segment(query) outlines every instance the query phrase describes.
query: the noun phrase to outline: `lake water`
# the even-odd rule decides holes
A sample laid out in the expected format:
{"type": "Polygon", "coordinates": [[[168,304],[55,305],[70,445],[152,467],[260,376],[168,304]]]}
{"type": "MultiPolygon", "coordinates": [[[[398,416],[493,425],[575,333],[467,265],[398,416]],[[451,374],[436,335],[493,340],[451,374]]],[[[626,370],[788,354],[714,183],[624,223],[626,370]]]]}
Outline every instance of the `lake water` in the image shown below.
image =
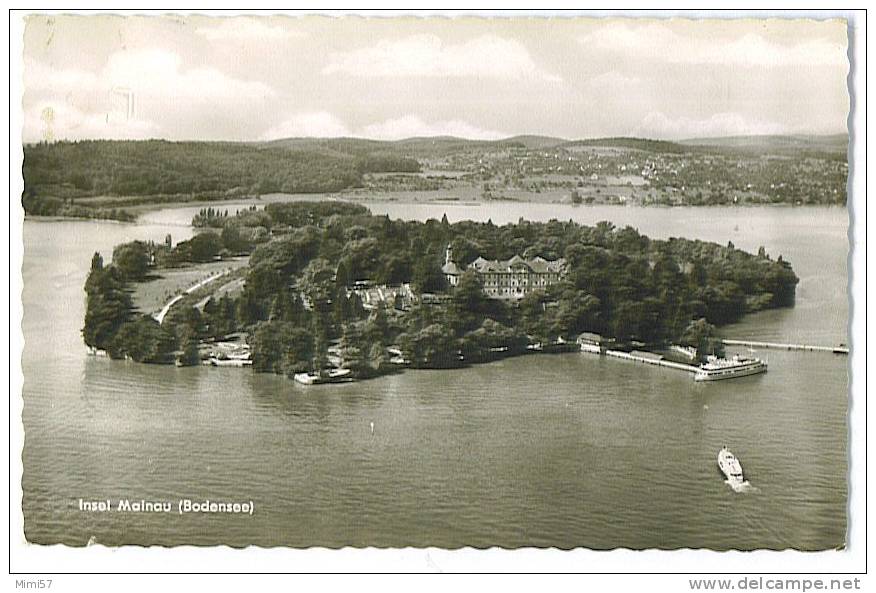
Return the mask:
{"type": "MultiPolygon", "coordinates": [[[[305,388],[283,378],[237,369],[159,367],[88,357],[80,335],[84,312],[83,285],[94,250],[108,256],[115,244],[132,239],[185,239],[193,232],[185,225],[201,206],[146,213],[138,224],[27,220],[24,225],[24,399],[23,506],[26,536],[31,543],[85,545],[91,538],[102,544],[344,546],[521,546],[738,549],[771,548],[827,549],[842,546],[847,533],[847,356],[760,350],[771,366],[768,374],[713,384],[697,384],[685,373],[581,354],[527,356],[455,371],[412,371],[361,383],[305,388]],[[79,499],[254,501],[253,515],[91,513],[78,510],[79,499]],[[716,465],[716,453],[726,443],[739,457],[753,488],[737,494],[723,482],[716,465]]],[[[682,235],[785,256],[800,277],[795,308],[759,313],[723,330],[725,336],[834,345],[847,340],[847,211],[835,208],[623,208],[500,203],[477,205],[370,203],[373,212],[407,218],[491,219],[495,223],[556,218],[631,225],[655,239],[682,235]]]]}

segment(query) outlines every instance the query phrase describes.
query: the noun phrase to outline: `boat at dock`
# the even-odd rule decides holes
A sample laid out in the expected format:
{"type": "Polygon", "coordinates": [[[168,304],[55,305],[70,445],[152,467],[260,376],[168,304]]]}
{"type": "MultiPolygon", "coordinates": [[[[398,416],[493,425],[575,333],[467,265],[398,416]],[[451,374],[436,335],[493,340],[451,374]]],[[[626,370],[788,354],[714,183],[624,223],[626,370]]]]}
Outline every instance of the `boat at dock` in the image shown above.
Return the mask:
{"type": "Polygon", "coordinates": [[[718,453],[718,465],[721,471],[726,476],[728,483],[740,485],[745,481],[740,462],[725,445],[718,453]]]}
{"type": "Polygon", "coordinates": [[[330,383],[334,383],[349,382],[353,381],[352,372],[350,369],[339,369],[341,368],[318,373],[314,372],[306,373],[298,373],[293,376],[295,381],[304,385],[312,385],[330,383]]]}
{"type": "Polygon", "coordinates": [[[699,366],[694,375],[694,381],[711,381],[729,379],[758,374],[767,372],[767,363],[757,358],[750,358],[737,355],[732,358],[728,359],[711,356],[708,358],[707,362],[699,366]]]}
{"type": "Polygon", "coordinates": [[[208,359],[210,365],[220,367],[237,367],[252,366],[252,360],[248,358],[230,357],[225,358],[215,357],[211,357],[208,359]]]}

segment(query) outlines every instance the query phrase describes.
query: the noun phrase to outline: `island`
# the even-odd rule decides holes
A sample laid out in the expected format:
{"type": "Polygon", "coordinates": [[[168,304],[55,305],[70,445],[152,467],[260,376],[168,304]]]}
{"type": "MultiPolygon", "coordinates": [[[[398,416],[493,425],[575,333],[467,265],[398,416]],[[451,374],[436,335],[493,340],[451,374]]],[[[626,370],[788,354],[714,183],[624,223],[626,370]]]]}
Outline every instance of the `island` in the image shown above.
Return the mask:
{"type": "Polygon", "coordinates": [[[351,379],[363,379],[411,368],[454,368],[518,355],[578,350],[581,339],[612,343],[618,349],[689,351],[694,359],[722,353],[716,327],[739,320],[745,313],[793,305],[798,278],[782,256],[773,259],[762,247],[756,255],[725,245],[680,238],[653,240],[630,227],[618,228],[608,221],[588,226],[569,221],[531,222],[523,219],[508,225],[464,221],[450,224],[446,217],[418,222],[373,215],[364,205],[337,201],[271,203],[262,209],[251,207],[234,214],[211,207],[202,210],[192,222],[200,231],[191,239],[174,244],[170,236],[162,243],[136,241],[116,246],[109,265],[95,252],[85,287],[87,302],[83,338],[91,351],[147,363],[250,366],[257,372],[351,379]],[[135,303],[167,277],[183,274],[190,284],[156,314],[140,311],[135,303]],[[199,281],[184,275],[192,270],[210,274],[199,281]]]}

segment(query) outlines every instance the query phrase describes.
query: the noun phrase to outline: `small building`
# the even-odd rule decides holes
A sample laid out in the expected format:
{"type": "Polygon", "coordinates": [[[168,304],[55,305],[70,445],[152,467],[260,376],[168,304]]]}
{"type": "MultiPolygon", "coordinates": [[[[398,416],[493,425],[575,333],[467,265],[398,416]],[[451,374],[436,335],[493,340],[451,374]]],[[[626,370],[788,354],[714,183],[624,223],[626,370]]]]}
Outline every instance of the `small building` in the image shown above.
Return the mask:
{"type": "Polygon", "coordinates": [[[696,360],[697,356],[697,349],[693,347],[674,344],[670,346],[670,350],[682,356],[691,361],[696,360]]]}
{"type": "Polygon", "coordinates": [[[601,335],[595,333],[585,332],[578,336],[577,341],[581,351],[599,354],[603,353],[604,341],[601,335]]]}
{"type": "Polygon", "coordinates": [[[386,308],[402,310],[410,309],[416,300],[415,294],[408,283],[394,286],[384,285],[373,285],[369,282],[363,281],[357,281],[352,289],[348,289],[347,296],[356,294],[360,300],[364,309],[373,310],[382,304],[386,308]]]}
{"type": "Polygon", "coordinates": [[[455,287],[458,283],[461,276],[465,271],[457,265],[453,260],[453,253],[452,246],[448,245],[446,249],[445,258],[445,263],[442,267],[442,271],[449,285],[455,287]]]}

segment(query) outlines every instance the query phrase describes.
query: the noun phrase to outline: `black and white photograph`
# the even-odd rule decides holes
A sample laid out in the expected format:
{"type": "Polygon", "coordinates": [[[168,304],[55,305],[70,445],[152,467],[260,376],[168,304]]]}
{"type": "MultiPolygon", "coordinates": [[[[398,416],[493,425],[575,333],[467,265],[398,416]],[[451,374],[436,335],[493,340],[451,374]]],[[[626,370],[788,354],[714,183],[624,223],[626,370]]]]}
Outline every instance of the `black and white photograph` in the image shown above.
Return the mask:
{"type": "MultiPolygon", "coordinates": [[[[114,572],[113,555],[161,548],[168,557],[188,546],[257,556],[272,549],[350,555],[403,549],[418,559],[404,571],[454,570],[452,560],[488,549],[510,555],[540,550],[556,560],[549,570],[598,571],[602,556],[612,572],[634,571],[636,559],[617,563],[619,551],[645,551],[657,573],[685,554],[708,553],[706,566],[739,569],[750,556],[719,553],[787,551],[802,573],[809,558],[847,558],[852,528],[863,531],[863,494],[849,477],[866,457],[852,458],[853,425],[864,431],[864,401],[853,402],[849,385],[864,381],[863,303],[850,298],[854,237],[864,242],[864,161],[852,163],[855,112],[865,109],[851,87],[866,29],[862,14],[589,14],[585,11],[429,14],[109,12],[12,12],[10,100],[10,229],[21,258],[10,262],[20,316],[10,315],[11,440],[10,540],[29,554],[105,559],[98,570],[114,572]],[[556,564],[594,551],[587,564],[556,564]]],[[[539,565],[513,562],[500,570],[538,572],[539,565]]]]}

